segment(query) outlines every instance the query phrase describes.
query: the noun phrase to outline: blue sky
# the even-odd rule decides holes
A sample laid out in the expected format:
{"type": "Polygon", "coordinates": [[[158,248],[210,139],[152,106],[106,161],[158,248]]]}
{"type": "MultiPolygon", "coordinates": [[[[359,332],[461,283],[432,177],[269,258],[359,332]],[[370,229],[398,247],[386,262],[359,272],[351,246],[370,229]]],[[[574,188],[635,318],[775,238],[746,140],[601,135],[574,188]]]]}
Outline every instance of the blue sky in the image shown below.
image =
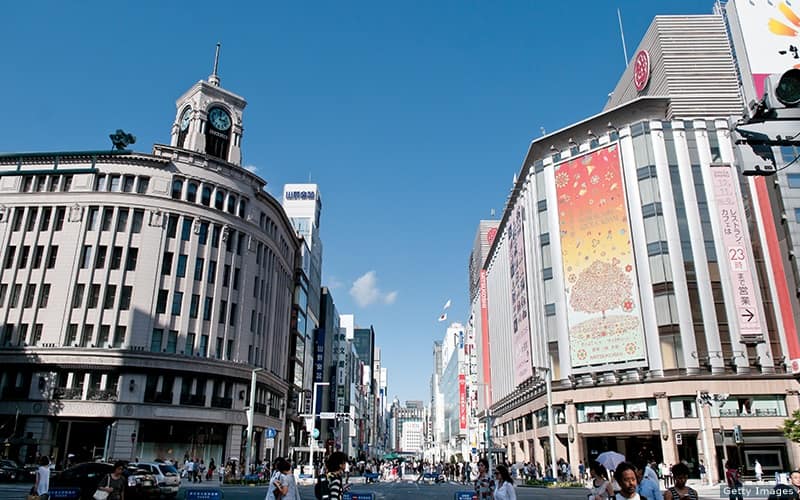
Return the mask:
{"type": "Polygon", "coordinates": [[[0,151],[84,150],[109,148],[108,134],[119,127],[137,135],[136,151],[149,152],[153,143],[168,143],[177,97],[211,71],[215,43],[223,42],[220,69],[222,86],[246,98],[243,163],[255,167],[275,195],[285,183],[312,181],[319,183],[323,199],[324,277],[341,313],[354,313],[359,326],[373,324],[389,371],[390,397],[428,400],[433,341],[443,337],[445,324],[436,321],[446,300],[451,298],[450,320],[465,321],[468,313],[467,262],[478,221],[497,209],[498,215],[532,138],[599,112],[625,67],[615,8],[621,7],[630,58],[654,15],[710,13],[711,0],[590,2],[441,0],[397,2],[355,1],[325,2],[13,2],[3,6],[4,45],[0,91],[4,118],[0,151]]]}

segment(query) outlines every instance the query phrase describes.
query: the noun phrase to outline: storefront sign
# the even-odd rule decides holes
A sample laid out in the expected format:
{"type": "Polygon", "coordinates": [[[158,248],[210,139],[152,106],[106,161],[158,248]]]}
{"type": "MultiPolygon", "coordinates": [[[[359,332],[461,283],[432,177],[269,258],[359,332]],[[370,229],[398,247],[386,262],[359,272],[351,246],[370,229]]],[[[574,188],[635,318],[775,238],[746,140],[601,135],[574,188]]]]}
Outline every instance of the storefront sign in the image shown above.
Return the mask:
{"type": "Polygon", "coordinates": [[[467,429],[467,413],[466,390],[466,384],[465,375],[461,374],[458,376],[459,390],[459,426],[461,430],[467,429]]]}
{"type": "Polygon", "coordinates": [[[313,191],[287,191],[285,194],[285,200],[316,200],[316,193],[313,191]]]}
{"type": "Polygon", "coordinates": [[[635,87],[638,92],[640,92],[645,89],[649,81],[650,73],[650,59],[648,51],[642,50],[636,54],[634,61],[633,78],[635,87]]]}
{"type": "Polygon", "coordinates": [[[630,232],[624,183],[617,144],[556,165],[555,176],[564,283],[564,289],[566,296],[571,362],[573,368],[616,363],[644,362],[646,358],[638,288],[630,232]]]}

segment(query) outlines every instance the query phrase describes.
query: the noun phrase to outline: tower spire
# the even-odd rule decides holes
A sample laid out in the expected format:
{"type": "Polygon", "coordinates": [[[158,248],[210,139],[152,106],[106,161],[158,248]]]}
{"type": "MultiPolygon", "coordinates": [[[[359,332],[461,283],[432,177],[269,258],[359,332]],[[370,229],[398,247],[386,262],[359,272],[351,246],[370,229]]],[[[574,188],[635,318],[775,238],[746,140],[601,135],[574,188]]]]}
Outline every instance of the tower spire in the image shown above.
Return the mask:
{"type": "Polygon", "coordinates": [[[213,70],[212,74],[209,77],[209,83],[215,86],[219,86],[220,82],[218,75],[218,70],[219,56],[221,44],[219,41],[216,45],[216,49],[213,70]]]}

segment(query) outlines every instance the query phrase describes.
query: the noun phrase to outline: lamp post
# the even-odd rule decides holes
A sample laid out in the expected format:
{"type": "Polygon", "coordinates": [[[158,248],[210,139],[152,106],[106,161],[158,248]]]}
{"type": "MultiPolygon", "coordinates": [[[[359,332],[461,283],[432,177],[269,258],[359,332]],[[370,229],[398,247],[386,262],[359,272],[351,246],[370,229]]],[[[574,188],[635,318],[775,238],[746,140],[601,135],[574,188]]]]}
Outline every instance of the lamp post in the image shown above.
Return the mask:
{"type": "Polygon", "coordinates": [[[555,452],[554,448],[555,444],[555,424],[553,412],[553,408],[551,375],[552,371],[550,366],[537,368],[544,372],[545,378],[547,402],[549,443],[550,451],[551,473],[555,479],[557,474],[556,465],[555,452]]]}
{"type": "Polygon", "coordinates": [[[312,412],[311,419],[312,425],[309,431],[310,447],[310,467],[312,471],[316,472],[314,458],[316,447],[316,438],[311,434],[316,427],[317,411],[316,403],[317,401],[317,391],[320,386],[329,386],[330,382],[314,382],[313,387],[312,412]]]}
{"type": "Polygon", "coordinates": [[[257,377],[257,373],[264,370],[261,368],[254,368],[251,373],[250,395],[249,406],[247,416],[247,432],[246,447],[245,470],[245,474],[249,474],[250,472],[252,449],[252,443],[254,420],[254,412],[256,392],[257,377]]]}
{"type": "MultiPolygon", "coordinates": [[[[700,425],[703,437],[703,445],[708,471],[707,476],[709,485],[713,484],[713,478],[716,477],[717,464],[710,461],[710,451],[709,438],[704,416],[703,407],[707,405],[712,408],[716,408],[715,402],[723,402],[728,399],[729,395],[724,393],[720,394],[709,393],[705,391],[697,391],[696,401],[698,405],[698,410],[700,417],[700,425]]],[[[727,449],[725,441],[725,436],[720,415],[720,429],[722,437],[723,459],[723,466],[727,459],[727,449]]],[[[713,421],[712,423],[712,434],[713,432],[713,421]]]]}

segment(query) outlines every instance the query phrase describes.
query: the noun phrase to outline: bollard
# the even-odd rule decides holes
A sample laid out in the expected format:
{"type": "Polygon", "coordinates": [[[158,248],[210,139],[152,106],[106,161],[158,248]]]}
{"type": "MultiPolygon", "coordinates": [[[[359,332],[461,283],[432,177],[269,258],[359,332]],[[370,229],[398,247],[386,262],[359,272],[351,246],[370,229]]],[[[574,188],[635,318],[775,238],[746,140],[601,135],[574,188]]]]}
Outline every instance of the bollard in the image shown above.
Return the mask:
{"type": "Polygon", "coordinates": [[[223,500],[224,496],[220,488],[190,488],[185,490],[184,500],[223,500]]]}
{"type": "Polygon", "coordinates": [[[57,500],[79,500],[81,492],[80,488],[74,487],[50,487],[48,494],[50,499],[57,500]]]}
{"type": "Polygon", "coordinates": [[[477,500],[477,497],[474,491],[457,491],[454,496],[455,500],[477,500]]]}

